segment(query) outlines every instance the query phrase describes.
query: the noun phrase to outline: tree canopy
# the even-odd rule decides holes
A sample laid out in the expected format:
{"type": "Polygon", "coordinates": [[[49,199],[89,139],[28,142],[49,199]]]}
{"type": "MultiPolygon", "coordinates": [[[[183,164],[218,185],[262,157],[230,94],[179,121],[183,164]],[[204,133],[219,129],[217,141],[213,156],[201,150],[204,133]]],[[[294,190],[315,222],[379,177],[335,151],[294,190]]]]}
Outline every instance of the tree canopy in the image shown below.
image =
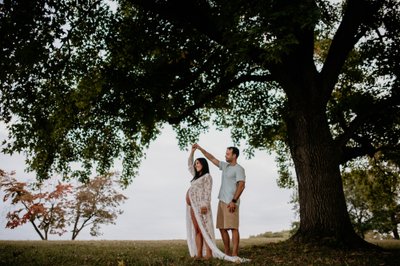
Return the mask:
{"type": "Polygon", "coordinates": [[[213,0],[191,1],[167,0],[71,1],[36,1],[4,1],[0,13],[1,55],[0,70],[1,92],[1,120],[7,124],[11,136],[4,146],[4,152],[26,152],[29,166],[44,180],[52,172],[71,173],[71,163],[80,162],[83,167],[72,175],[85,181],[94,165],[100,174],[111,168],[114,158],[123,158],[122,178],[127,185],[134,175],[146,148],[166,123],[173,125],[182,147],[193,141],[212,124],[220,128],[230,128],[234,141],[245,140],[250,154],[253,149],[277,150],[284,183],[293,183],[287,174],[287,162],[293,160],[299,192],[301,222],[299,231],[304,233],[317,232],[321,236],[346,236],[352,230],[346,209],[340,175],[339,166],[355,158],[379,152],[399,159],[400,113],[400,9],[398,0],[349,0],[345,1],[309,0],[245,0],[213,0]]]}
{"type": "Polygon", "coordinates": [[[165,122],[174,125],[182,145],[192,141],[212,123],[218,126],[231,128],[235,140],[245,139],[251,148],[281,149],[288,142],[283,116],[288,115],[286,105],[288,94],[300,93],[308,97],[324,97],[323,102],[328,104],[329,123],[332,133],[344,150],[342,161],[383,149],[398,148],[399,60],[399,6],[397,1],[348,1],[335,3],[324,1],[84,1],[64,1],[5,1],[0,11],[1,43],[1,118],[9,125],[10,137],[6,152],[27,151],[30,167],[45,179],[51,171],[69,173],[71,162],[81,162],[85,171],[75,173],[85,177],[94,162],[102,173],[111,166],[114,158],[123,157],[126,182],[133,175],[149,142],[155,138],[165,122]],[[297,79],[304,79],[309,71],[317,73],[322,81],[321,95],[310,95],[305,87],[291,92],[282,88],[288,83],[297,87],[297,79]],[[287,56],[300,47],[302,52],[294,61],[287,56]],[[284,71],[297,72],[289,81],[284,77],[284,71]],[[324,89],[334,91],[322,95],[324,89]]]}

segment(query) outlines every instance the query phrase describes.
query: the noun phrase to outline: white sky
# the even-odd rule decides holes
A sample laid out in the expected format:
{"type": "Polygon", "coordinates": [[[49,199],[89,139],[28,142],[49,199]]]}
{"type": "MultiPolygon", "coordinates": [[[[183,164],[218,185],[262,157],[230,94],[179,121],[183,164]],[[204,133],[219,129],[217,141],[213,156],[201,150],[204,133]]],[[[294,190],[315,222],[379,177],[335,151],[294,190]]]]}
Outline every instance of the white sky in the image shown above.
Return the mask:
{"type": "MultiPolygon", "coordinates": [[[[101,230],[104,235],[97,237],[91,237],[88,228],[81,232],[77,239],[82,240],[96,239],[101,240],[145,240],[186,239],[185,208],[185,194],[190,185],[191,177],[187,169],[187,162],[188,152],[179,150],[172,127],[166,126],[162,133],[150,146],[139,170],[139,174],[132,183],[123,193],[129,198],[122,206],[124,213],[118,217],[115,225],[104,225],[101,230]]],[[[242,153],[238,161],[246,170],[246,188],[241,197],[240,216],[240,229],[241,237],[245,238],[268,231],[278,231],[288,229],[295,218],[290,201],[291,190],[278,188],[276,184],[277,171],[273,157],[264,152],[257,151],[252,159],[247,160],[242,153]]],[[[0,240],[36,240],[40,238],[29,223],[12,230],[6,227],[6,213],[13,208],[0,201],[0,240]]],[[[224,160],[226,147],[233,145],[228,130],[221,131],[212,130],[208,133],[201,135],[199,144],[220,160],[224,160]]],[[[34,175],[25,173],[24,156],[16,155],[12,157],[0,153],[0,169],[8,171],[16,170],[18,178],[32,177],[34,175]]],[[[220,185],[221,171],[209,162],[211,174],[213,178],[212,205],[214,224],[216,217],[217,197],[220,185]]],[[[70,239],[71,235],[68,231],[64,236],[50,235],[50,240],[70,239]]],[[[5,127],[0,125],[0,142],[6,138],[5,127]]],[[[197,151],[194,158],[202,157],[201,153],[197,151]]],[[[219,232],[216,231],[216,237],[220,238],[219,232]]]]}

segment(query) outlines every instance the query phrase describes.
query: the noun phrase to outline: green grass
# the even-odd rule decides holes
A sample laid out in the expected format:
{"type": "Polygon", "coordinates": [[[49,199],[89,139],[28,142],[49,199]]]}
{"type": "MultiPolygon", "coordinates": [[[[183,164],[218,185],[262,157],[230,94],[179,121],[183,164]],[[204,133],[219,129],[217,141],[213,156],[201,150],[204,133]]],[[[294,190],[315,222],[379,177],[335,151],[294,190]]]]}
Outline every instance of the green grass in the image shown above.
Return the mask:
{"type": "MultiPolygon", "coordinates": [[[[189,257],[185,240],[171,240],[169,241],[0,241],[0,265],[116,265],[120,266],[129,265],[233,265],[231,263],[215,259],[208,261],[196,261],[189,257]]],[[[252,262],[243,265],[367,265],[400,265],[400,241],[392,240],[370,241],[386,249],[382,251],[347,251],[328,248],[303,245],[296,245],[281,238],[251,238],[241,240],[241,256],[252,259],[252,262]]],[[[218,241],[220,249],[222,243],[218,241]]]]}

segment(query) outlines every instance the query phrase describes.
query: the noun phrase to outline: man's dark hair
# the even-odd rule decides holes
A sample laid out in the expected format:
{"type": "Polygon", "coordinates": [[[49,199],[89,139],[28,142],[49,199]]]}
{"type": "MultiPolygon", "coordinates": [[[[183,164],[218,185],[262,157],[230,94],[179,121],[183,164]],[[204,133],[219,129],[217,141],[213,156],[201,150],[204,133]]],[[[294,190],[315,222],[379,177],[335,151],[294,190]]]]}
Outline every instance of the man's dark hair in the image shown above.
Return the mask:
{"type": "Polygon", "coordinates": [[[231,147],[226,148],[233,151],[231,152],[236,155],[236,158],[240,157],[239,156],[239,149],[236,147],[231,146],[231,147]]]}

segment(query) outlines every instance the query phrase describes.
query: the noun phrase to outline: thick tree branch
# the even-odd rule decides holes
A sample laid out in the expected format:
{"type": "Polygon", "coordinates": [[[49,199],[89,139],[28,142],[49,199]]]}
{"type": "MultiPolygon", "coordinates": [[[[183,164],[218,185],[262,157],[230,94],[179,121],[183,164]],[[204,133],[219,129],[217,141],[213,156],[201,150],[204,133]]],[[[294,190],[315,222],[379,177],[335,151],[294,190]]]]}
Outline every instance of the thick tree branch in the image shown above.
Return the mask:
{"type": "Polygon", "coordinates": [[[347,127],[343,116],[339,122],[342,127],[344,132],[335,139],[336,144],[340,147],[344,147],[349,140],[355,135],[355,133],[359,128],[362,125],[372,118],[375,117],[379,117],[383,115],[388,112],[391,108],[400,106],[400,95],[397,96],[393,96],[377,103],[372,106],[370,106],[366,112],[361,114],[357,114],[357,116],[347,127]]]}
{"type": "Polygon", "coordinates": [[[376,148],[369,144],[365,146],[353,147],[354,148],[346,147],[343,151],[343,155],[341,161],[340,159],[340,164],[343,164],[355,158],[363,156],[368,155],[371,157],[378,152],[384,152],[397,151],[400,149],[400,145],[388,146],[386,145],[379,147],[376,148]]]}
{"type": "MultiPolygon", "coordinates": [[[[373,105],[369,107],[367,111],[361,114],[357,114],[357,116],[347,127],[344,117],[342,116],[339,122],[340,126],[343,128],[344,132],[335,139],[336,146],[341,148],[342,152],[342,158],[341,163],[344,163],[352,159],[365,155],[371,156],[379,151],[385,151],[393,149],[397,149],[392,147],[387,146],[383,146],[378,148],[373,147],[370,140],[363,137],[358,136],[356,133],[359,128],[366,123],[370,122],[375,122],[376,118],[378,118],[386,114],[394,111],[393,108],[400,108],[400,95],[394,95],[391,97],[380,101],[373,105]],[[346,147],[346,145],[351,138],[361,146],[352,148],[346,147]]],[[[398,150],[398,145],[396,146],[398,150]]]]}
{"type": "Polygon", "coordinates": [[[363,35],[367,28],[361,29],[362,24],[367,24],[371,20],[383,3],[383,1],[374,1],[377,3],[371,3],[371,1],[361,0],[349,0],[347,6],[343,19],[333,39],[325,62],[320,74],[324,89],[329,97],[337,81],[337,79],[350,51],[354,48],[354,46],[363,35]]]}

